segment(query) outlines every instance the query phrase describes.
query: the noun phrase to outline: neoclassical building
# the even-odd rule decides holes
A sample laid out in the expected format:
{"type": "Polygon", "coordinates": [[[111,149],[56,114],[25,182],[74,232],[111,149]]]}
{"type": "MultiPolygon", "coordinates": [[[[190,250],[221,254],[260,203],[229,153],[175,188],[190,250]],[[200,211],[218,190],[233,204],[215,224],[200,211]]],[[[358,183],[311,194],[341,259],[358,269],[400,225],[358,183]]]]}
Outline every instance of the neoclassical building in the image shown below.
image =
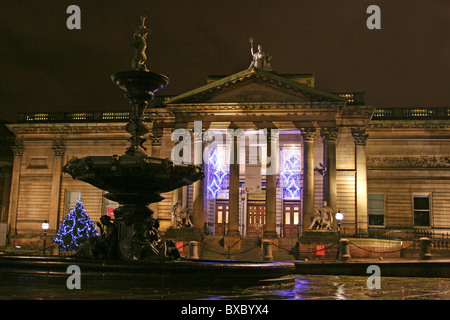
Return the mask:
{"type": "MultiPolygon", "coordinates": [[[[379,236],[394,231],[399,238],[427,232],[434,235],[446,235],[450,230],[450,107],[377,108],[365,105],[363,93],[346,92],[332,93],[316,88],[313,74],[281,74],[256,68],[250,68],[232,75],[209,77],[204,86],[176,96],[157,97],[145,115],[153,127],[146,145],[149,156],[176,159],[204,166],[206,178],[191,185],[163,195],[165,199],[151,206],[161,223],[162,234],[172,226],[172,208],[177,202],[190,211],[194,227],[207,234],[265,238],[301,237],[310,225],[315,211],[325,200],[334,213],[339,210],[344,216],[342,228],[345,234],[367,237],[379,236]],[[179,139],[179,132],[184,133],[185,139],[179,139]]],[[[62,166],[72,157],[123,154],[128,146],[126,128],[129,112],[103,112],[49,113],[20,113],[17,123],[6,125],[15,136],[8,216],[8,242],[13,243],[30,243],[41,236],[41,223],[48,219],[50,226],[49,233],[54,234],[62,220],[74,205],[80,195],[90,217],[97,222],[102,214],[111,214],[116,204],[102,197],[103,192],[62,172],[62,166]]]]}

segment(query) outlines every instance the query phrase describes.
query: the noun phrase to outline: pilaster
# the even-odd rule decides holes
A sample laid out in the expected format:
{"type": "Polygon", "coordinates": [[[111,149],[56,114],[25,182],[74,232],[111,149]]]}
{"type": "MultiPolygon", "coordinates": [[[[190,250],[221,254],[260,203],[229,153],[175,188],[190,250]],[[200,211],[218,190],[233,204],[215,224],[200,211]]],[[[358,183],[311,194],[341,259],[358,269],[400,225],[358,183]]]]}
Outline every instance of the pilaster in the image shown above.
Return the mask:
{"type": "Polygon", "coordinates": [[[356,233],[359,234],[364,235],[368,233],[368,206],[367,183],[367,168],[366,147],[366,143],[369,135],[366,133],[364,128],[352,128],[352,134],[355,144],[355,156],[356,178],[356,185],[355,189],[356,199],[356,233]]]}

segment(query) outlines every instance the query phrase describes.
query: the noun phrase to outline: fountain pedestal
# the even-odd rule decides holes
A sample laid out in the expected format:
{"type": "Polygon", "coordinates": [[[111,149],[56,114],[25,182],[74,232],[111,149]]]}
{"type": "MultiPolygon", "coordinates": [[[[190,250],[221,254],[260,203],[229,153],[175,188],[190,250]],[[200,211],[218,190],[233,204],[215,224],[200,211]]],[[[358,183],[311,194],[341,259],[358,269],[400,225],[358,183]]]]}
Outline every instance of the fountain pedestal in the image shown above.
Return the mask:
{"type": "MultiPolygon", "coordinates": [[[[114,228],[110,228],[115,235],[108,234],[110,242],[101,244],[108,249],[108,258],[137,259],[143,259],[156,256],[167,258],[167,244],[159,240],[158,226],[159,222],[152,217],[153,212],[147,205],[164,200],[160,193],[165,193],[193,183],[205,176],[202,168],[194,165],[175,165],[171,160],[148,157],[144,143],[147,139],[146,135],[151,132],[151,123],[144,121],[144,111],[156,92],[167,86],[169,80],[166,76],[148,71],[143,67],[142,60],[137,69],[117,73],[111,76],[112,81],[119,87],[125,91],[125,96],[130,102],[132,106],[132,112],[126,129],[130,134],[130,145],[123,156],[114,155],[110,157],[100,156],[91,156],[80,159],[74,157],[64,166],[63,170],[74,178],[83,181],[108,192],[105,197],[121,204],[114,211],[114,228]]],[[[132,65],[136,65],[136,59],[142,56],[142,51],[138,51],[132,65]]],[[[134,33],[139,35],[147,29],[142,26],[134,33]]],[[[137,48],[143,48],[139,36],[137,48]]]]}

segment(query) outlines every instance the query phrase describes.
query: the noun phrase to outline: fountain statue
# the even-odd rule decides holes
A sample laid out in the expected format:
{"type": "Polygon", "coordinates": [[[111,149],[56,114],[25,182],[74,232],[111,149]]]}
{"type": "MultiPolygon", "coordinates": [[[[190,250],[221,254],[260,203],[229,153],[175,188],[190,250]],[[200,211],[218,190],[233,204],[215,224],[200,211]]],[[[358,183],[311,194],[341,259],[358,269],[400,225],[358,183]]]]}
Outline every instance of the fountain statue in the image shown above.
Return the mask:
{"type": "Polygon", "coordinates": [[[132,63],[132,70],[120,72],[111,76],[113,82],[125,91],[125,95],[132,105],[132,111],[126,129],[130,136],[129,140],[130,145],[123,156],[89,156],[82,158],[73,158],[64,166],[63,171],[69,174],[75,179],[83,181],[108,192],[103,196],[109,199],[118,202],[120,206],[114,210],[114,222],[104,220],[105,226],[104,231],[98,239],[94,238],[88,245],[91,246],[90,255],[94,258],[125,259],[151,259],[155,257],[159,259],[177,258],[179,255],[172,241],[161,241],[158,231],[159,222],[152,216],[153,212],[147,205],[163,200],[161,193],[169,192],[204,178],[204,173],[201,167],[183,164],[175,165],[172,161],[148,156],[144,144],[147,139],[146,135],[152,131],[150,124],[144,120],[144,111],[148,104],[154,97],[154,93],[168,85],[169,81],[166,76],[148,71],[146,64],[147,57],[145,53],[146,41],[149,30],[145,26],[145,17],[141,17],[141,23],[134,34],[136,53],[132,63]]]}

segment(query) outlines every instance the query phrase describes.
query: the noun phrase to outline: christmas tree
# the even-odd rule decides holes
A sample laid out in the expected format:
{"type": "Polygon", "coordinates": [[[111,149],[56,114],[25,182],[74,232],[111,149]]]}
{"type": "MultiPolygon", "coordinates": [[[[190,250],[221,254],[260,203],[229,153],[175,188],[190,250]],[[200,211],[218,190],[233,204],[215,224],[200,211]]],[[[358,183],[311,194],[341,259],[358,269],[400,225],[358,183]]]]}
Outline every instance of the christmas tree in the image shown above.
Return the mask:
{"type": "Polygon", "coordinates": [[[80,195],[75,206],[63,221],[53,241],[60,246],[60,250],[73,252],[77,251],[88,238],[98,235],[94,222],[88,217],[83,204],[80,199],[81,195],[80,195]]]}

